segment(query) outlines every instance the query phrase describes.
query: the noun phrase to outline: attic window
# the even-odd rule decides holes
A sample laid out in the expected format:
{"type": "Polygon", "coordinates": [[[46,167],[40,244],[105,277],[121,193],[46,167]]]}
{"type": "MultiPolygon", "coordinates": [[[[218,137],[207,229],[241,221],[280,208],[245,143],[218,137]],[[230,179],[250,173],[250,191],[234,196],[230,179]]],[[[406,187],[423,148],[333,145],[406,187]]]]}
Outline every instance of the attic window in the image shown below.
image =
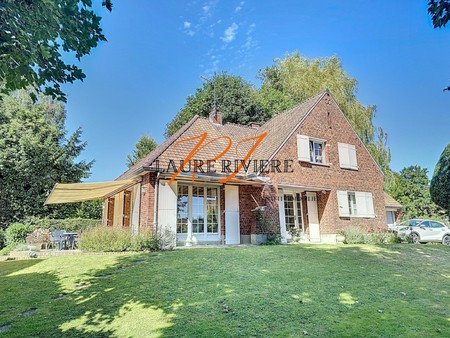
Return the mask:
{"type": "Polygon", "coordinates": [[[313,163],[320,164],[325,164],[325,147],[326,143],[325,140],[311,138],[307,136],[303,135],[297,135],[297,142],[298,160],[300,161],[313,163]]]}
{"type": "Polygon", "coordinates": [[[315,163],[324,163],[324,149],[325,143],[324,141],[316,140],[311,140],[309,141],[310,155],[310,162],[315,163]]]}

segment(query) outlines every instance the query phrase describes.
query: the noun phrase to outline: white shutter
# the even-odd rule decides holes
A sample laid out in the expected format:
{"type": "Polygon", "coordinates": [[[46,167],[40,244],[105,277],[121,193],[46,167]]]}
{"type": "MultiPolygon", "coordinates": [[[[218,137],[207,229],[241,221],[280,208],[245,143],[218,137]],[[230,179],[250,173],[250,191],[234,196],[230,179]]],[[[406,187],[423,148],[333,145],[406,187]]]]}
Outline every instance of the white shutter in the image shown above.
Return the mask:
{"type": "Polygon", "coordinates": [[[368,192],[355,192],[357,214],[352,216],[359,217],[373,218],[375,217],[373,204],[373,198],[372,193],[368,192]]]}
{"type": "Polygon", "coordinates": [[[297,146],[298,160],[301,161],[310,162],[309,138],[308,136],[301,135],[297,135],[297,146]]]}
{"type": "Polygon", "coordinates": [[[141,190],[141,183],[138,183],[134,198],[132,216],[131,222],[132,228],[132,233],[133,235],[137,235],[139,230],[140,208],[141,190]]]}
{"type": "Polygon", "coordinates": [[[354,216],[361,217],[366,217],[367,215],[367,210],[366,193],[364,192],[355,192],[356,202],[357,214],[354,216]]]}
{"type": "Polygon", "coordinates": [[[162,244],[168,248],[176,246],[176,234],[177,212],[177,182],[173,182],[170,186],[167,181],[160,180],[158,188],[158,220],[157,224],[159,233],[164,237],[167,242],[162,244]]]}
{"type": "Polygon", "coordinates": [[[372,193],[368,192],[365,193],[365,194],[367,213],[367,217],[371,217],[371,218],[375,217],[373,202],[373,197],[372,193]]]}
{"type": "Polygon", "coordinates": [[[287,234],[285,222],[285,217],[284,198],[284,194],[282,189],[278,189],[278,203],[279,209],[280,227],[280,231],[282,239],[281,238],[282,243],[287,243],[287,234]]]}
{"type": "Polygon", "coordinates": [[[340,217],[349,217],[350,215],[349,211],[348,196],[347,191],[337,191],[338,204],[339,214],[340,217]]]}
{"type": "Polygon", "coordinates": [[[358,169],[356,153],[356,147],[353,145],[341,143],[338,143],[339,159],[341,169],[342,168],[354,169],[358,169]]]}
{"type": "Polygon", "coordinates": [[[342,168],[349,168],[350,166],[350,161],[349,154],[348,145],[343,143],[338,143],[339,161],[341,169],[342,168]]]}
{"type": "Polygon", "coordinates": [[[349,156],[349,160],[350,168],[353,169],[358,169],[356,153],[356,149],[355,145],[350,145],[350,144],[346,146],[348,146],[349,156]]]}

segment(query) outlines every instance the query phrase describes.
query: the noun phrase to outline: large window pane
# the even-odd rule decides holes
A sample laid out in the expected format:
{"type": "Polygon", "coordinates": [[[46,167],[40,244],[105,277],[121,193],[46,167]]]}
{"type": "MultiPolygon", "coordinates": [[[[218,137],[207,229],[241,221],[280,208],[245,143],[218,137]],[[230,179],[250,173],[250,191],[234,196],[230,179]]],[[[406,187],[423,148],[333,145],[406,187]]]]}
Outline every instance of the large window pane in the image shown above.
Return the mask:
{"type": "Polygon", "coordinates": [[[178,187],[177,208],[177,233],[187,233],[188,221],[188,186],[179,185],[178,187]]]}
{"type": "Polygon", "coordinates": [[[352,215],[356,215],[358,214],[356,201],[356,197],[355,192],[348,192],[348,196],[349,214],[352,215]]]}
{"type": "Polygon", "coordinates": [[[207,188],[207,231],[210,233],[217,233],[218,231],[218,192],[217,188],[207,188]]]}
{"type": "Polygon", "coordinates": [[[204,232],[204,188],[202,187],[192,186],[192,219],[193,233],[199,233],[204,232]]]}
{"type": "Polygon", "coordinates": [[[303,231],[302,211],[302,207],[301,205],[302,201],[301,198],[301,194],[297,192],[296,197],[297,217],[298,225],[299,229],[302,229],[303,231]]]}
{"type": "Polygon", "coordinates": [[[293,195],[286,195],[288,194],[284,195],[284,200],[285,218],[286,228],[289,232],[290,229],[295,227],[295,223],[294,204],[294,199],[293,195]]]}

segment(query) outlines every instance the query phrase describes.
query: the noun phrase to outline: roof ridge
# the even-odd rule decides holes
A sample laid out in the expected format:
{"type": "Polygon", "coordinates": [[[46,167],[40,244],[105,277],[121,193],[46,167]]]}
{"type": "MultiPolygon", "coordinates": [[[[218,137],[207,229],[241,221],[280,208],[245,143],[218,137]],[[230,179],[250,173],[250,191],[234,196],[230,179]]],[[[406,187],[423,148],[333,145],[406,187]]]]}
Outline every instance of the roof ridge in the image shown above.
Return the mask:
{"type": "MultiPolygon", "coordinates": [[[[275,149],[271,150],[268,154],[267,159],[270,161],[279,151],[289,138],[294,132],[303,122],[309,114],[326,94],[330,94],[328,88],[318,94],[313,96],[302,102],[296,105],[292,108],[276,115],[277,116],[288,116],[289,113],[300,112],[302,109],[305,110],[304,114],[297,119],[296,122],[291,125],[291,128],[286,128],[287,132],[283,135],[282,139],[278,140],[275,149]]],[[[268,122],[273,120],[271,119],[260,128],[265,128],[268,130],[275,125],[276,125],[277,121],[273,122],[270,125],[268,122]]]]}
{"type": "Polygon", "coordinates": [[[264,127],[263,126],[272,120],[283,114],[290,112],[295,109],[309,101],[328,92],[329,94],[329,90],[327,87],[326,89],[317,94],[306,99],[305,100],[298,103],[290,108],[283,111],[279,112],[274,115],[268,120],[258,128],[264,127]]]}
{"type": "MultiPolygon", "coordinates": [[[[256,129],[251,127],[250,126],[237,123],[229,122],[224,122],[226,123],[221,125],[223,126],[228,125],[232,125],[248,129],[256,129]]],[[[203,116],[199,116],[198,118],[210,122],[209,120],[209,118],[203,116]]],[[[213,123],[211,122],[214,125],[219,125],[214,123],[213,123]]]]}

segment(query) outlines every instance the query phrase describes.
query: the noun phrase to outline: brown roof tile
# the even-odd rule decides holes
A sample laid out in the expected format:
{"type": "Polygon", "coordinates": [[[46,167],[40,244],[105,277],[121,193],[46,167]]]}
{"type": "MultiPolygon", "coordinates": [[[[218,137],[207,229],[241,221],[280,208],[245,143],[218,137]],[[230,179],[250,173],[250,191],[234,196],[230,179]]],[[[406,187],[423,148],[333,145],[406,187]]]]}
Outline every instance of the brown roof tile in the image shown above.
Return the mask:
{"type": "Polygon", "coordinates": [[[288,137],[298,126],[312,109],[327,92],[327,89],[290,109],[284,112],[278,114],[258,128],[257,133],[260,134],[267,131],[267,136],[261,144],[255,151],[254,157],[263,160],[268,160],[274,155],[288,138],[288,137]]]}
{"type": "Polygon", "coordinates": [[[198,116],[196,114],[192,119],[175,133],[158,146],[144,158],[137,162],[126,171],[117,178],[116,180],[124,179],[128,177],[133,175],[137,170],[143,167],[149,166],[159,156],[175,141],[197,120],[198,116]]]}
{"type": "Polygon", "coordinates": [[[166,168],[170,160],[174,160],[178,168],[180,161],[184,160],[199,140],[201,134],[207,132],[207,136],[204,142],[207,146],[203,147],[194,157],[195,159],[210,160],[222,153],[229,143],[228,138],[232,140],[232,145],[228,152],[217,161],[230,160],[233,164],[235,160],[243,160],[251,148],[255,144],[255,140],[247,140],[267,131],[267,135],[252,155],[251,159],[268,160],[275,154],[313,108],[328,91],[324,91],[319,94],[308,99],[289,110],[278,114],[258,128],[228,123],[223,125],[214,124],[206,118],[196,116],[192,119],[178,131],[166,140],[153,151],[117,178],[124,179],[131,176],[144,167],[150,167],[158,159],[160,168],[166,168]],[[180,142],[192,138],[193,140],[180,142]],[[216,138],[220,139],[213,142],[216,138]]]}
{"type": "Polygon", "coordinates": [[[387,207],[402,208],[402,205],[391,196],[385,192],[384,193],[385,206],[387,207]]]}

